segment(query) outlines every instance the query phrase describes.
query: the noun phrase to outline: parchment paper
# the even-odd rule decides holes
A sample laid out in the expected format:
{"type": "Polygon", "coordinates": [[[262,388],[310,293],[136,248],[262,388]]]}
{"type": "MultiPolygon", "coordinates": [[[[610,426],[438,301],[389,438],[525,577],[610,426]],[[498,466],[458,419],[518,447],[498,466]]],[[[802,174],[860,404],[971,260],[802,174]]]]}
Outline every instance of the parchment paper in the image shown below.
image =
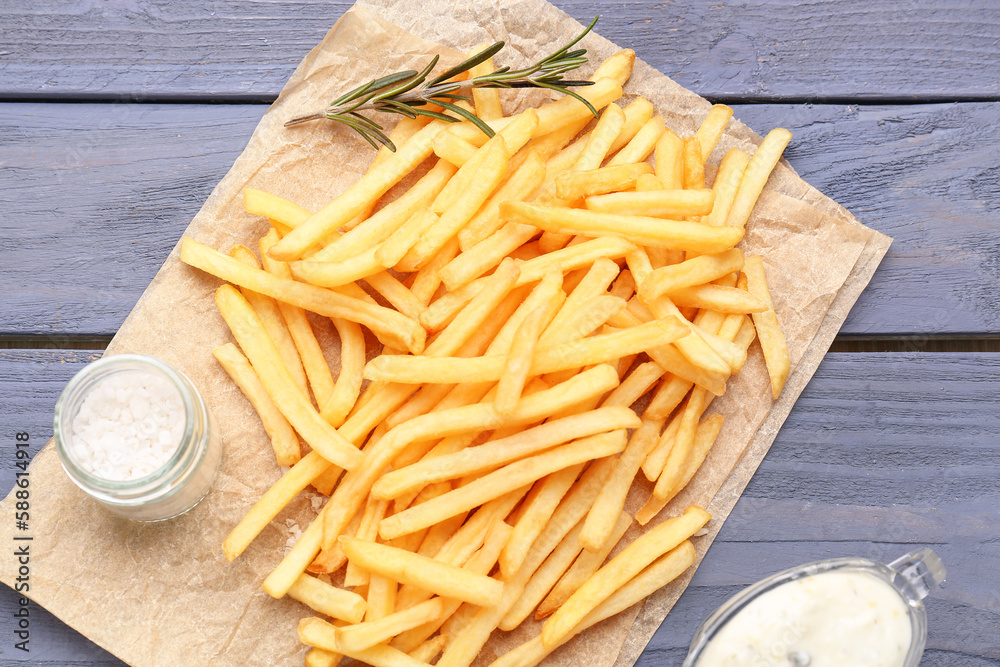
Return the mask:
{"type": "MultiPolygon", "coordinates": [[[[32,568],[30,597],[106,649],[133,665],[300,665],[305,651],[295,635],[296,623],[311,611],[291,599],[273,600],[258,587],[284,553],[289,534],[315,517],[317,506],[307,492],[290,505],[232,565],[224,561],[221,541],[257,498],[282,474],[253,410],[211,356],[211,349],[231,339],[212,301],[218,281],[180,263],[175,248],[110,345],[107,354],[134,352],[158,356],[184,371],[198,387],[218,420],[226,443],[222,467],[211,494],[189,514],[162,524],[137,524],[111,516],[84,495],[65,476],[50,442],[32,462],[32,568]]],[[[225,251],[235,243],[255,244],[267,224],[243,211],[239,194],[245,185],[263,188],[317,209],[361,175],[374,153],[346,129],[318,123],[289,130],[280,127],[290,117],[319,109],[338,93],[387,72],[413,68],[438,52],[444,65],[456,62],[464,51],[481,42],[508,41],[501,60],[516,67],[547,53],[581,30],[581,25],[543,0],[500,0],[494,3],[431,1],[412,3],[373,0],[355,5],[304,59],[226,177],[220,182],[184,234],[225,251]]],[[[744,252],[763,255],[777,312],[788,339],[793,369],[781,398],[773,405],[762,357],[755,343],[743,371],[710,409],[727,415],[721,436],[701,471],[660,518],[675,515],[690,503],[703,504],[714,516],[707,535],[696,539],[699,563],[888,247],[890,239],[861,225],[851,214],[799,178],[787,165],[779,165],[750,221],[744,252]]],[[[553,655],[548,664],[583,665],[632,664],[689,580],[694,570],[647,601],[588,631],[553,655]]],[[[638,60],[625,94],[647,96],[671,128],[683,135],[694,133],[710,104],[638,60]]],[[[712,163],[734,145],[752,152],[761,138],[734,120],[711,159],[712,163]]],[[[488,643],[480,662],[487,661],[539,630],[530,624],[488,643]]],[[[595,34],[585,39],[593,67],[619,48],[595,34]]],[[[634,512],[649,493],[649,486],[636,486],[626,508],[634,512]]],[[[4,557],[0,581],[13,586],[16,563],[4,557]]],[[[336,368],[336,340],[316,317],[320,335],[332,341],[331,361],[336,368]]],[[[1,522],[0,541],[13,545],[11,522],[1,522]]],[[[504,96],[506,111],[513,112],[521,98],[504,96]]],[[[14,499],[9,495],[0,510],[11,516],[14,499]]]]}

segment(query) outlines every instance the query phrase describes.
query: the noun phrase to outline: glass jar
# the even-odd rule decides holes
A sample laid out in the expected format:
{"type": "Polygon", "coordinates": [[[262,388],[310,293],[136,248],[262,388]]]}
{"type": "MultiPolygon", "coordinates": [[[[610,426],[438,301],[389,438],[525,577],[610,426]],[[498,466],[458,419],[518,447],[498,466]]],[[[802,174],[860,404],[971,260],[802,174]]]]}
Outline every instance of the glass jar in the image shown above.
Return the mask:
{"type": "MultiPolygon", "coordinates": [[[[753,585],[736,595],[721,606],[702,623],[695,635],[682,667],[715,667],[720,664],[731,665],[743,664],[733,660],[720,662],[706,655],[714,639],[724,643],[716,648],[735,646],[731,642],[733,635],[720,637],[727,625],[750,621],[752,617],[769,619],[772,623],[782,610],[766,610],[761,606],[747,610],[748,606],[780,587],[814,576],[814,581],[829,573],[855,573],[875,578],[877,588],[885,588],[889,597],[884,599],[896,604],[895,595],[899,595],[899,607],[904,608],[908,619],[909,641],[898,663],[898,667],[918,667],[925,646],[927,626],[925,609],[922,600],[935,587],[945,580],[946,571],[938,556],[929,548],[924,547],[907,554],[887,565],[873,560],[857,558],[831,559],[807,564],[778,573],[753,585]]],[[[815,667],[821,661],[801,650],[801,640],[809,632],[808,621],[798,617],[792,622],[798,627],[782,626],[773,643],[768,645],[765,657],[758,654],[748,664],[754,667],[773,666],[815,667]]],[[[860,643],[852,645],[850,636],[834,633],[838,645],[862,648],[860,643]]],[[[831,596],[846,600],[846,585],[831,596]]],[[[855,614],[872,613],[871,609],[853,608],[855,614]]],[[[753,641],[768,642],[763,633],[758,633],[753,641]]],[[[759,630],[743,626],[752,635],[759,630]]],[[[836,605],[827,602],[822,609],[829,609],[836,605]]],[[[809,595],[809,590],[803,590],[802,596],[809,595]]],[[[773,594],[769,602],[777,601],[773,594]]],[[[840,610],[850,612],[849,606],[840,610]]]]}
{"type": "Polygon", "coordinates": [[[206,495],[212,484],[220,464],[222,445],[217,426],[202,397],[186,376],[161,360],[147,355],[122,354],[103,358],[88,365],[73,377],[62,392],[56,405],[54,417],[54,440],[63,468],[74,483],[112,512],[132,520],[149,522],[170,519],[190,510],[206,495]],[[135,372],[136,370],[163,378],[178,391],[184,411],[184,424],[180,444],[164,464],[149,474],[134,479],[114,480],[97,476],[82,465],[71,446],[72,425],[85,399],[101,382],[118,374],[135,372]]]}

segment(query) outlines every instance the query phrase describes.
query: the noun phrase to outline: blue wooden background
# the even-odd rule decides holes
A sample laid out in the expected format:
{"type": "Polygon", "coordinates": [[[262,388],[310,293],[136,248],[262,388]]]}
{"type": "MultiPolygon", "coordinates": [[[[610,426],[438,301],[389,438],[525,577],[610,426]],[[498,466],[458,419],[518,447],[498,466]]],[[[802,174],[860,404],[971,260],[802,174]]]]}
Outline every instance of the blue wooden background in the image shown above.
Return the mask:
{"type": "MultiPolygon", "coordinates": [[[[941,349],[998,349],[1000,322],[1000,3],[990,1],[760,0],[743,2],[555,0],[555,4],[582,22],[600,13],[599,31],[702,96],[734,106],[737,117],[759,131],[784,125],[796,135],[786,155],[798,172],[869,225],[894,237],[894,245],[837,339],[840,350],[862,337],[875,352],[833,352],[821,365],[681,600],[641,657],[640,666],[678,665],[697,625],[713,608],[753,580],[805,561],[850,554],[889,560],[917,545],[931,545],[949,566],[948,584],[927,601],[930,630],[923,666],[962,667],[1000,663],[1000,353],[941,349]]],[[[30,431],[33,452],[51,437],[51,414],[58,392],[75,371],[100,354],[216,182],[224,175],[293,68],[351,3],[312,0],[5,0],[0,5],[0,433],[0,494],[13,484],[13,434],[30,431]]],[[[31,654],[13,650],[13,591],[0,590],[0,665],[121,665],[43,610],[32,606],[31,654]]]]}

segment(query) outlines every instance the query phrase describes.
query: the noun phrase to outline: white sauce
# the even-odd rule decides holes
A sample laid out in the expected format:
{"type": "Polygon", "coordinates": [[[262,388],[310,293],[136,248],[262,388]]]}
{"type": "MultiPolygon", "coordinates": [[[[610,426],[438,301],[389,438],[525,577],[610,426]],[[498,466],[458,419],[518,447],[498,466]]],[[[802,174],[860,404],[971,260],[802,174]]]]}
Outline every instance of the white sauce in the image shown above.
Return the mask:
{"type": "Polygon", "coordinates": [[[70,447],[78,464],[93,475],[109,480],[132,480],[151,474],[166,463],[179,446],[184,431],[186,416],[182,398],[177,388],[165,378],[145,371],[129,371],[114,374],[96,384],[87,394],[71,424],[70,447]]]}
{"type": "Polygon", "coordinates": [[[725,624],[708,644],[697,662],[698,667],[902,667],[911,642],[911,622],[908,609],[901,597],[888,583],[864,572],[832,571],[788,582],[757,597],[725,624]]]}

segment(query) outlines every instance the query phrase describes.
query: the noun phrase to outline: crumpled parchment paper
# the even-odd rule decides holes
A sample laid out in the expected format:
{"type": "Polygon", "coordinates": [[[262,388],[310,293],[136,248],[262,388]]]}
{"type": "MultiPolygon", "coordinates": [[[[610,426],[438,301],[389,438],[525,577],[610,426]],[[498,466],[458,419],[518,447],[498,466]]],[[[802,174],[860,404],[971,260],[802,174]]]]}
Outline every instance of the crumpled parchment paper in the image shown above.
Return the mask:
{"type": "MultiPolygon", "coordinates": [[[[305,651],[296,638],[295,625],[311,611],[291,599],[273,600],[258,587],[283,554],[290,534],[316,516],[317,505],[307,492],[283,511],[239,559],[229,565],[222,554],[221,542],[246,511],[281,474],[259,422],[246,400],[213,359],[211,349],[231,340],[212,299],[218,281],[180,263],[174,249],[106,351],[152,354],[179,368],[193,380],[214,412],[226,442],[222,466],[213,490],[197,508],[177,519],[159,524],[135,524],[105,512],[67,479],[50,442],[31,464],[33,542],[30,597],[100,645],[133,665],[300,665],[305,651]]],[[[219,183],[185,233],[223,251],[240,242],[254,247],[268,223],[242,211],[241,190],[248,185],[272,191],[316,210],[361,175],[374,153],[346,128],[320,123],[285,130],[283,121],[321,108],[339,93],[388,72],[416,68],[437,52],[447,66],[476,44],[503,39],[509,44],[498,60],[518,67],[552,51],[581,30],[581,26],[545,0],[443,1],[412,3],[366,0],[348,11],[301,63],[225,178],[219,183]]],[[[753,214],[742,249],[763,256],[776,308],[789,344],[793,370],[781,398],[772,404],[766,371],[756,343],[742,372],[710,410],[727,415],[723,431],[709,458],[691,484],[660,516],[675,515],[690,503],[703,504],[714,516],[707,535],[695,539],[700,561],[888,247],[890,239],[860,224],[844,209],[805,182],[784,163],[777,168],[753,214]]],[[[687,583],[693,570],[645,602],[588,631],[554,654],[547,663],[578,666],[632,664],[687,583]]],[[[711,105],[638,60],[625,96],[645,95],[671,128],[683,136],[694,132],[711,105]]],[[[752,152],[761,138],[734,119],[711,159],[714,163],[733,145],[752,152]]],[[[529,622],[513,633],[496,633],[479,660],[484,664],[539,630],[529,622]]],[[[592,60],[586,73],[619,48],[594,33],[583,40],[592,60]]],[[[330,361],[337,371],[337,342],[328,325],[314,318],[319,334],[331,344],[330,361]]],[[[2,559],[0,580],[11,586],[17,574],[15,558],[2,559]]],[[[649,487],[636,484],[626,508],[634,512],[648,495],[649,487]]],[[[0,540],[12,545],[12,522],[1,522],[0,540]]],[[[508,113],[524,99],[503,93],[508,113]]],[[[9,495],[0,510],[11,516],[14,499],[9,495]]]]}

